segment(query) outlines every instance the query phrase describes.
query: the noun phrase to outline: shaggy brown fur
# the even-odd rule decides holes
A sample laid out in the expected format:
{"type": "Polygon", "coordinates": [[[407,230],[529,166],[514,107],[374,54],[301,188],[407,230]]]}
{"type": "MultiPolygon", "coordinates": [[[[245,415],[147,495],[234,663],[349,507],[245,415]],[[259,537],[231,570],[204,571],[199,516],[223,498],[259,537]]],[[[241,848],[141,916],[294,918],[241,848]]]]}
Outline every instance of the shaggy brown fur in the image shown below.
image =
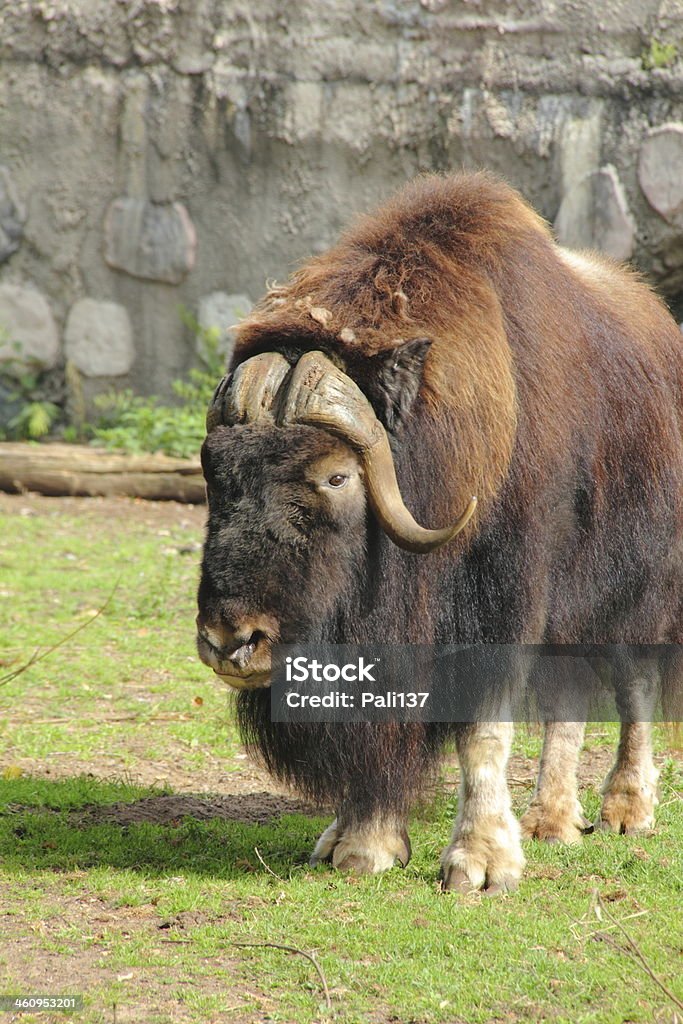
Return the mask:
{"type": "MultiPolygon", "coordinates": [[[[220,609],[224,595],[248,596],[256,611],[274,615],[287,639],[336,642],[681,644],[683,640],[683,338],[664,306],[638,276],[603,259],[566,253],[553,242],[547,227],[513,189],[485,174],[418,178],[377,212],[360,220],[331,251],[309,261],[283,286],[273,287],[239,329],[233,367],[259,352],[280,351],[294,364],[304,350],[321,349],[357,382],[390,432],[400,489],[413,514],[428,527],[455,521],[473,493],[480,499],[477,514],[458,539],[425,557],[398,550],[368,517],[363,531],[340,524],[325,535],[326,552],[337,548],[332,572],[313,531],[309,547],[284,548],[258,523],[272,482],[306,453],[323,451],[322,430],[253,426],[219,428],[204,448],[208,479],[219,470],[243,498],[232,506],[217,493],[211,506],[199,608],[220,609]],[[295,566],[296,587],[277,586],[295,566]]],[[[444,736],[441,727],[279,727],[270,723],[267,691],[240,693],[240,718],[245,734],[275,773],[340,808],[337,838],[348,824],[404,819],[406,806],[444,736]]],[[[521,853],[507,857],[515,838],[508,805],[503,801],[496,812],[512,844],[500,852],[499,863],[521,864],[521,853]]],[[[456,835],[446,856],[445,870],[473,877],[456,835]]],[[[658,669],[680,694],[681,668],[672,658],[658,669]]],[[[487,746],[475,733],[457,731],[463,762],[468,763],[468,744],[487,746]]],[[[461,818],[480,847],[490,842],[465,808],[461,818]]],[[[509,740],[492,733],[486,741],[502,766],[509,740]]],[[[493,863],[476,866],[475,876],[496,877],[493,863]]],[[[574,799],[564,794],[568,812],[577,817],[574,799]]],[[[533,835],[552,830],[535,821],[533,835]]],[[[386,849],[397,848],[399,830],[386,849]]],[[[383,862],[375,849],[368,861],[383,862]]]]}

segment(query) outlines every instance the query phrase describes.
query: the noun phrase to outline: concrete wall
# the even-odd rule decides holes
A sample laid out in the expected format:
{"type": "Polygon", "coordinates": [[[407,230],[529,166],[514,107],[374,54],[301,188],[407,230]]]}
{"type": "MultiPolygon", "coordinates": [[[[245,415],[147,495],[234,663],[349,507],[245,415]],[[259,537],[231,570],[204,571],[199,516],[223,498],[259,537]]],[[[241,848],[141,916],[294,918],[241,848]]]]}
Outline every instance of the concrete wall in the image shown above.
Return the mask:
{"type": "Polygon", "coordinates": [[[598,245],[622,259],[631,257],[657,282],[683,320],[683,2],[675,0],[296,0],[0,0],[0,327],[0,354],[10,355],[9,340],[18,341],[48,366],[69,360],[81,370],[89,395],[113,384],[164,394],[196,358],[194,337],[178,316],[180,304],[221,326],[247,310],[269,279],[282,279],[298,260],[327,246],[355,211],[367,208],[419,170],[488,166],[523,190],[570,245],[598,245]]]}

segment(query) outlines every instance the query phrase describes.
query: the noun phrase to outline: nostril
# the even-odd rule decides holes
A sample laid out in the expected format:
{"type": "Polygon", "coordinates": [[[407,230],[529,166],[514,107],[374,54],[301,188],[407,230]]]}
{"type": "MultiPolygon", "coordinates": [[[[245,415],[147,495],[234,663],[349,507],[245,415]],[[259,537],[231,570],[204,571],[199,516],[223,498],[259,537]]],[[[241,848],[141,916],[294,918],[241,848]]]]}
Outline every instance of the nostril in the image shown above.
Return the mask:
{"type": "Polygon", "coordinates": [[[251,633],[246,641],[231,651],[228,655],[229,660],[243,669],[251,659],[261,639],[265,638],[265,634],[261,630],[256,630],[251,633]]]}
{"type": "Polygon", "coordinates": [[[272,634],[269,622],[267,628],[253,628],[261,623],[222,618],[209,619],[198,616],[197,621],[198,645],[200,657],[214,667],[228,663],[235,669],[239,669],[240,674],[249,670],[250,663],[256,653],[269,644],[272,634]]]}
{"type": "Polygon", "coordinates": [[[232,651],[228,656],[228,660],[237,665],[243,669],[248,663],[253,655],[256,648],[256,643],[248,642],[232,651]]]}

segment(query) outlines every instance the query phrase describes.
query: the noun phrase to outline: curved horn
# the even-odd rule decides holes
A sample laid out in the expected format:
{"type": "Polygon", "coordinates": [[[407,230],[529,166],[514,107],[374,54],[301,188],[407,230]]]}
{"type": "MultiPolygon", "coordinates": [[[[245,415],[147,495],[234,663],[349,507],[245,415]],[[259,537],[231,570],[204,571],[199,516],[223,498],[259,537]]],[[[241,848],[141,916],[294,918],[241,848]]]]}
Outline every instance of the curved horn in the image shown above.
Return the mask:
{"type": "Polygon", "coordinates": [[[238,366],[233,373],[225,376],[219,384],[212,399],[207,413],[206,428],[208,434],[218,425],[231,425],[242,422],[256,422],[275,418],[272,410],[277,392],[290,369],[290,365],[282,355],[270,352],[254,356],[238,366]]]}
{"type": "Polygon", "coordinates": [[[363,463],[369,500],[381,527],[398,546],[415,553],[427,553],[454,538],[466,525],[476,508],[477,499],[473,496],[464,513],[454,525],[432,531],[419,525],[406,507],[401,496],[388,437],[367,398],[354,382],[334,365],[323,353],[315,351],[304,354],[295,367],[280,417],[281,424],[305,423],[327,429],[352,446],[359,454],[363,463]]]}

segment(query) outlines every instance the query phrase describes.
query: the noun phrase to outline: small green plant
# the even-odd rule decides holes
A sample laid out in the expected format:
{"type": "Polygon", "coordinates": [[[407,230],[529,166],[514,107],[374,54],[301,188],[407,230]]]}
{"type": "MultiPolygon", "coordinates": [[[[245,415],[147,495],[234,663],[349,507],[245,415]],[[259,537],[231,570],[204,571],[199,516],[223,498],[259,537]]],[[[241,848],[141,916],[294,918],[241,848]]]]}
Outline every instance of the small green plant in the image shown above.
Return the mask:
{"type": "Polygon", "coordinates": [[[119,393],[110,393],[97,399],[96,403],[102,414],[99,423],[92,428],[92,437],[106,447],[135,453],[150,452],[162,452],[169,455],[185,458],[197,454],[205,434],[205,406],[192,407],[186,404],[174,407],[161,403],[155,396],[145,397],[136,395],[129,389],[119,393]]]}
{"type": "Polygon", "coordinates": [[[222,330],[215,326],[205,327],[200,324],[192,313],[186,307],[181,305],[179,309],[180,318],[185,325],[196,337],[198,350],[205,365],[205,370],[194,371],[197,373],[210,375],[214,380],[221,377],[225,371],[225,357],[220,345],[222,330]]]}
{"type": "Polygon", "coordinates": [[[45,395],[53,386],[52,381],[36,367],[32,367],[23,356],[20,342],[12,342],[6,329],[0,326],[0,345],[15,352],[15,357],[3,360],[0,376],[0,388],[4,394],[6,404],[10,411],[9,417],[5,422],[0,421],[0,440],[37,440],[47,435],[61,415],[61,407],[45,395]]]}
{"type": "Polygon", "coordinates": [[[672,43],[664,43],[653,37],[649,45],[642,53],[642,65],[644,70],[661,69],[671,67],[675,62],[678,56],[678,49],[676,45],[672,43]]]}
{"type": "Polygon", "coordinates": [[[47,401],[28,401],[22,407],[20,412],[9,420],[6,429],[2,431],[5,439],[24,440],[39,440],[47,435],[60,415],[62,409],[54,403],[47,401]]]}

